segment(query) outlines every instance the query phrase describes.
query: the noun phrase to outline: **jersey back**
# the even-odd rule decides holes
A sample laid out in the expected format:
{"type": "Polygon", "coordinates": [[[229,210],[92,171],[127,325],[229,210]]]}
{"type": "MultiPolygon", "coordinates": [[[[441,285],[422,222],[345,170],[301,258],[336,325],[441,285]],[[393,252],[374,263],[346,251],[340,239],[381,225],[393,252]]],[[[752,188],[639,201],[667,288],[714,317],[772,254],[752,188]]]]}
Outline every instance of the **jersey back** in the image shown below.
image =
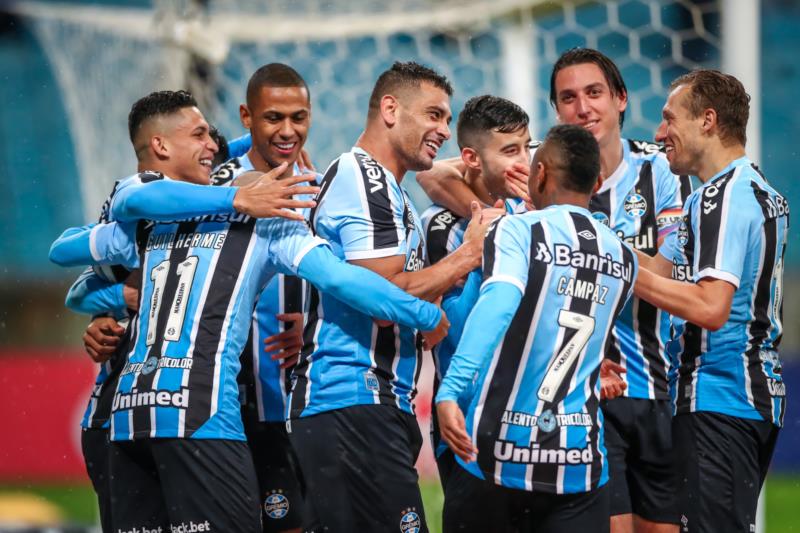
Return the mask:
{"type": "Polygon", "coordinates": [[[721,329],[712,332],[673,316],[675,335],[667,348],[680,362],[677,390],[676,409],[678,413],[710,411],[743,418],[769,421],[782,426],[785,407],[785,392],[778,349],[782,334],[783,266],[789,226],[789,206],[787,200],[768,183],[754,164],[746,158],[739,158],[694,192],[686,203],[683,219],[677,232],[665,243],[663,255],[673,262],[673,278],[683,281],[697,282],[707,277],[730,282],[735,288],[729,319],[721,329]]]}
{"type": "MultiPolygon", "coordinates": [[[[304,347],[294,373],[290,404],[290,417],[295,418],[356,405],[381,404],[394,406],[412,414],[417,379],[421,370],[421,340],[415,330],[396,324],[380,328],[371,318],[330,296],[312,290],[304,347]]],[[[390,172],[357,146],[333,162],[326,172],[311,217],[312,230],[330,243],[334,254],[346,260],[353,260],[403,256],[404,271],[418,271],[425,265],[425,253],[420,220],[407,195],[390,172]]]]}
{"type": "Polygon", "coordinates": [[[126,365],[122,372],[112,406],[112,440],[127,440],[138,438],[210,438],[244,440],[237,378],[240,368],[239,358],[247,338],[256,301],[262,289],[275,273],[294,274],[304,253],[325,242],[312,236],[305,224],[280,218],[255,220],[243,214],[206,215],[183,221],[148,223],[139,229],[137,236],[142,272],[140,314],[135,323],[126,365]]]}
{"type": "MultiPolygon", "coordinates": [[[[691,180],[686,176],[678,177],[670,172],[668,163],[659,145],[641,141],[623,139],[623,158],[617,170],[605,180],[600,189],[590,200],[590,209],[594,217],[612,229],[620,238],[633,247],[651,256],[657,252],[658,242],[677,228],[684,200],[691,191],[691,180]]],[[[667,313],[634,296],[624,308],[613,331],[608,357],[626,368],[623,378],[628,384],[623,396],[635,398],[665,400],[670,398],[668,382],[671,369],[677,366],[677,362],[669,360],[665,347],[670,338],[670,318],[667,313]]]]}
{"type": "Polygon", "coordinates": [[[478,373],[470,393],[471,399],[466,416],[467,429],[479,451],[477,461],[464,465],[472,474],[510,488],[561,494],[590,491],[608,480],[603,437],[603,420],[599,405],[599,367],[610,341],[613,323],[630,295],[638,266],[633,251],[610,230],[595,220],[588,210],[573,206],[552,206],[539,211],[502,218],[490,232],[484,249],[484,284],[502,282],[514,284],[524,295],[501,341],[478,373]]]}

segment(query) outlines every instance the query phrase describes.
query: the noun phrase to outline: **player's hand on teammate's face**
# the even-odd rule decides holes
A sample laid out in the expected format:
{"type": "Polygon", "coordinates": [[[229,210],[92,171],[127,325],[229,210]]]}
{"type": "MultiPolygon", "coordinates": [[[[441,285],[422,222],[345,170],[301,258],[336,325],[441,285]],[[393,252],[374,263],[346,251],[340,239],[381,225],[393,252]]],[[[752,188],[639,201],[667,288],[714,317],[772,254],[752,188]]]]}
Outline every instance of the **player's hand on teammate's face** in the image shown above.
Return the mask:
{"type": "Polygon", "coordinates": [[[287,330],[278,334],[268,337],[264,340],[265,352],[270,355],[272,360],[281,360],[280,368],[284,369],[292,367],[297,364],[301,350],[303,346],[303,313],[285,313],[276,315],[277,319],[283,322],[291,323],[291,327],[287,330]]]}
{"type": "Polygon", "coordinates": [[[529,166],[521,163],[514,163],[504,171],[504,176],[509,188],[513,193],[516,196],[525,201],[526,205],[530,205],[531,201],[529,195],[528,187],[529,171],[530,171],[529,166]]]}
{"type": "Polygon", "coordinates": [[[266,174],[259,179],[249,184],[239,187],[234,198],[234,210],[257,218],[280,217],[301,221],[305,218],[302,214],[292,210],[296,208],[310,208],[315,206],[316,202],[312,200],[294,200],[293,195],[316,195],[319,191],[319,187],[299,184],[315,181],[315,175],[292,176],[284,179],[277,179],[287,169],[287,164],[283,163],[266,174]]]}
{"type": "Polygon", "coordinates": [[[601,399],[607,400],[616,398],[622,395],[626,389],[627,385],[620,376],[627,371],[624,367],[608,359],[603,359],[600,369],[601,395],[601,399]]]}
{"type": "Polygon", "coordinates": [[[423,340],[423,348],[427,350],[431,349],[445,338],[449,330],[450,324],[444,310],[441,310],[441,318],[438,325],[435,329],[427,332],[422,332],[423,340]]]}
{"type": "Polygon", "coordinates": [[[94,361],[100,363],[106,362],[116,350],[125,329],[119,325],[115,319],[110,317],[97,317],[88,325],[83,337],[84,346],[87,352],[94,361]]]}
{"type": "Polygon", "coordinates": [[[305,149],[301,149],[297,159],[297,163],[300,169],[309,171],[316,172],[316,170],[311,160],[309,153],[305,149]]]}
{"type": "Polygon", "coordinates": [[[453,401],[444,401],[436,404],[439,427],[441,435],[444,440],[455,454],[464,461],[468,463],[475,460],[478,450],[475,448],[466,431],[464,415],[457,403],[453,401]]]}
{"type": "Polygon", "coordinates": [[[123,297],[127,308],[137,312],[139,308],[140,287],[141,279],[141,273],[140,269],[133,269],[124,282],[123,287],[123,297]]]}

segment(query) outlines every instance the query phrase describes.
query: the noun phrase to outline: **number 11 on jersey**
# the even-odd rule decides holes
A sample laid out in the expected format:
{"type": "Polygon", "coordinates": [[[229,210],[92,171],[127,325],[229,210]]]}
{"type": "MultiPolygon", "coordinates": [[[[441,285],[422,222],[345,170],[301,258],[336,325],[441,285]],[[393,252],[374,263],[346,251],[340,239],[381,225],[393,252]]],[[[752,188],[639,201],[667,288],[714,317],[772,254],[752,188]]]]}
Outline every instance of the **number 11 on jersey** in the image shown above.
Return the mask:
{"type": "MultiPolygon", "coordinates": [[[[179,278],[174,297],[169,312],[164,335],[164,341],[178,341],[181,334],[190,292],[198,262],[198,256],[189,256],[177,266],[176,272],[179,278]]],[[[157,321],[164,296],[164,291],[169,271],[170,261],[166,260],[153,267],[150,273],[150,278],[153,282],[153,289],[148,316],[148,330],[146,338],[146,345],[151,346],[155,342],[157,326],[157,321]]]]}

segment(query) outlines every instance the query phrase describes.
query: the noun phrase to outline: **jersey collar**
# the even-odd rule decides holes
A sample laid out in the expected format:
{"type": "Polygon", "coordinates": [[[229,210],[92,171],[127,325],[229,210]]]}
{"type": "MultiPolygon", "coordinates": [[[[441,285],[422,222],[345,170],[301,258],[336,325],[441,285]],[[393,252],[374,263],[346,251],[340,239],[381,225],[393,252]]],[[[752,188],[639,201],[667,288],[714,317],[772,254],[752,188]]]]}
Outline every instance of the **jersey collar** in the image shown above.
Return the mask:
{"type": "Polygon", "coordinates": [[[616,185],[626,173],[628,168],[628,163],[630,152],[630,148],[629,143],[626,139],[622,138],[621,141],[623,148],[622,158],[618,166],[611,175],[604,180],[599,190],[594,194],[601,194],[615,187],[616,185]]]}

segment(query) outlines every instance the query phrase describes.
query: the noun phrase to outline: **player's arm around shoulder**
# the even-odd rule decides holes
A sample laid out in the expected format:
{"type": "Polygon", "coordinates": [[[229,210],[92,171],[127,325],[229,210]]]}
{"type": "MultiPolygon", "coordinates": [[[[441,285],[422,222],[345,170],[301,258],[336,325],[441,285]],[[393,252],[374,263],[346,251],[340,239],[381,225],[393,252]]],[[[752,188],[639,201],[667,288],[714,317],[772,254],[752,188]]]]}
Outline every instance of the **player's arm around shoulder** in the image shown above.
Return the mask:
{"type": "Polygon", "coordinates": [[[431,169],[417,173],[416,178],[419,185],[434,203],[445,207],[464,219],[471,216],[470,203],[479,200],[463,180],[466,172],[466,167],[461,157],[454,157],[446,160],[435,161],[431,169]]]}

